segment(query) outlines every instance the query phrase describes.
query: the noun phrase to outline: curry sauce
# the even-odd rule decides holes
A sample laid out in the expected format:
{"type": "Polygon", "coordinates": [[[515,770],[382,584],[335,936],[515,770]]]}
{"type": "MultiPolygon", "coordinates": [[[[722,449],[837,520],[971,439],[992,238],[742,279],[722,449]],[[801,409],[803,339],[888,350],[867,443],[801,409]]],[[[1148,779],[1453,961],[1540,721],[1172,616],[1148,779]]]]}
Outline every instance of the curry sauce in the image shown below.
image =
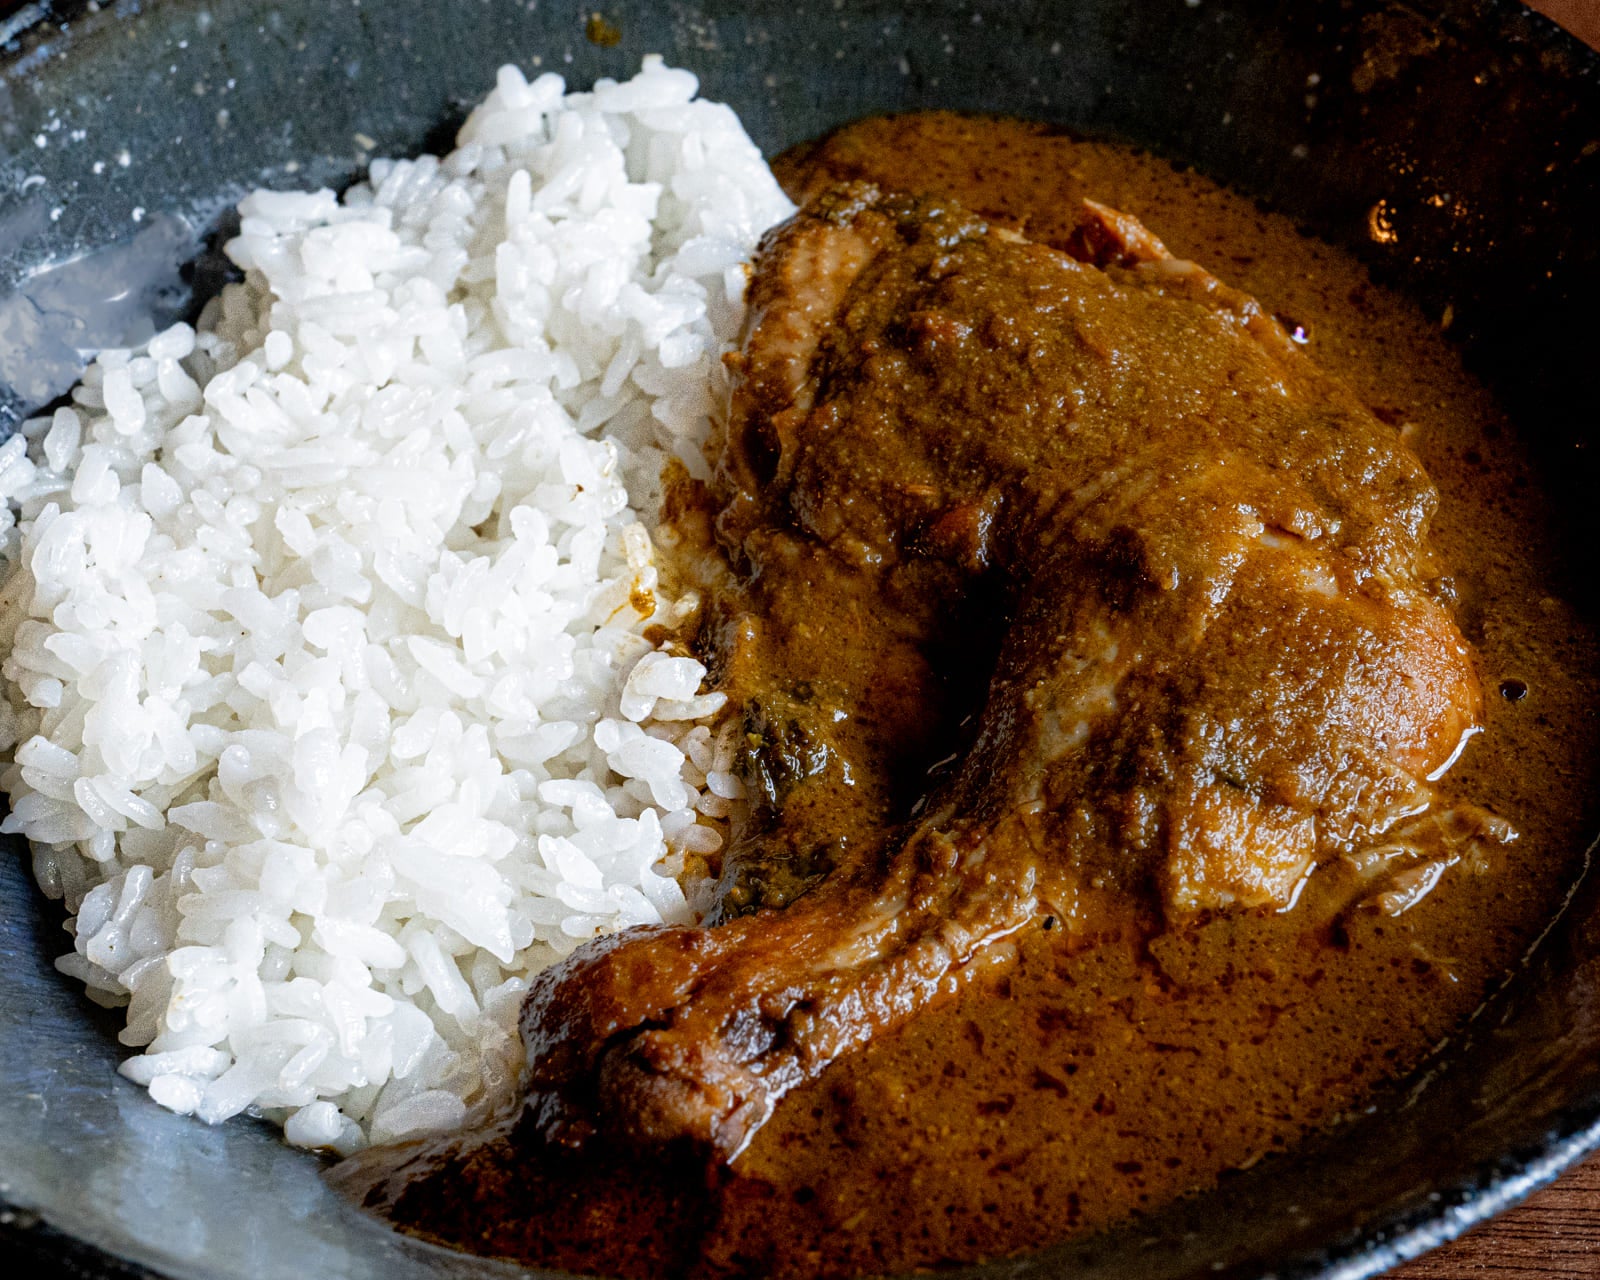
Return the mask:
{"type": "MultiPolygon", "coordinates": [[[[518,1115],[481,1134],[364,1155],[335,1176],[349,1192],[405,1229],[474,1251],[548,1266],[618,1275],[836,1275],[893,1271],[1022,1252],[1148,1212],[1360,1110],[1378,1084],[1414,1070],[1507,976],[1552,918],[1577,875],[1594,810],[1599,656],[1593,636],[1566,602],[1537,480],[1511,426],[1486,392],[1465,374],[1438,321],[1370,282],[1359,263],[1217,185],[1142,154],[1020,122],[938,114],[868,120],[779,158],[777,172],[798,201],[847,181],[949,199],[1037,243],[1068,242],[1085,197],[1136,216],[1172,250],[1263,302],[1285,333],[1418,454],[1440,495],[1430,541],[1447,574],[1438,588],[1475,654],[1484,723],[1447,776],[1450,792],[1498,817],[1516,837],[1481,842],[1396,913],[1373,909],[1352,866],[1335,858],[1298,883],[1287,909],[1211,910],[1169,927],[1149,902],[1096,911],[1076,923],[1047,913],[1010,932],[933,1002],[789,1090],[725,1163],[680,1140],[632,1153],[601,1143],[542,1146],[518,1115]]],[[[727,885],[734,907],[804,900],[810,881],[760,878],[727,885]]],[[[925,765],[950,744],[930,739],[925,765]]]]}

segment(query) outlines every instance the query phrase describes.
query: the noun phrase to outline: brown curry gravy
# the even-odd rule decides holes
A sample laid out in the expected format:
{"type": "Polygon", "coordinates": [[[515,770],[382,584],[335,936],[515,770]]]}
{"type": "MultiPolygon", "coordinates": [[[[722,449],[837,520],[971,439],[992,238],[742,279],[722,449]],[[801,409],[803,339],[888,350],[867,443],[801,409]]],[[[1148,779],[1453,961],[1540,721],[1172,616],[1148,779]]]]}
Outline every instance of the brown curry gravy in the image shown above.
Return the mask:
{"type": "Polygon", "coordinates": [[[1154,938],[1110,936],[1070,955],[1047,930],[1023,934],[1018,958],[790,1095],[731,1168],[709,1178],[689,1156],[563,1164],[520,1151],[508,1128],[365,1158],[335,1179],[399,1226],[469,1250],[567,1269],[625,1275],[877,1273],[1026,1251],[1151,1210],[1356,1112],[1379,1083],[1412,1070],[1500,984],[1555,914],[1576,874],[1595,805],[1596,640],[1559,595],[1557,561],[1538,485],[1510,426],[1487,393],[1466,375],[1435,319],[1369,281],[1360,264],[1207,180],[1130,149],[1080,141],[1034,124],[936,113],[865,121],[779,158],[776,171],[795,198],[839,178],[867,178],[887,187],[942,194],[1040,240],[1062,233],[1084,195],[1135,214],[1179,256],[1194,259],[1306,332],[1311,355],[1405,433],[1442,493],[1433,538],[1459,584],[1458,620],[1476,650],[1488,696],[1487,723],[1451,774],[1452,791],[1511,820],[1521,838],[1453,868],[1432,894],[1397,918],[1347,906],[1350,874],[1334,863],[1313,876],[1293,911],[1237,915],[1154,938]]]}

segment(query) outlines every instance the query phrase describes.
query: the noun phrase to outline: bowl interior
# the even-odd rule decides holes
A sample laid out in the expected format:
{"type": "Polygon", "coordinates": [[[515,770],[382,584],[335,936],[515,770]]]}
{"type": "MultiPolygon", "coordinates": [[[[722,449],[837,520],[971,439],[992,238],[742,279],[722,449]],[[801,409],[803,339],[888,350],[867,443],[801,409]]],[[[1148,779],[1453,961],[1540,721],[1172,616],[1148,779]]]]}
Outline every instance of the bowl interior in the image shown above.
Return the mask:
{"type": "MultiPolygon", "coordinates": [[[[1599,400],[1589,376],[1600,245],[1600,59],[1514,3],[1491,0],[1284,2],[1269,0],[932,2],[913,7],[881,0],[614,0],[604,10],[622,40],[606,47],[585,38],[586,11],[553,4],[245,0],[214,7],[196,0],[58,5],[50,23],[0,22],[0,430],[71,384],[83,349],[124,341],[216,286],[215,236],[231,202],[256,185],[347,185],[371,156],[442,149],[503,61],[564,73],[572,86],[630,73],[648,51],[698,72],[705,94],[731,103],[768,154],[861,114],[934,106],[1025,115],[1143,144],[1260,198],[1367,258],[1376,277],[1412,292],[1437,314],[1450,305],[1466,356],[1509,405],[1544,463],[1557,518],[1572,533],[1574,594],[1593,614],[1596,540],[1579,534],[1597,478],[1599,400]],[[1381,245],[1367,235],[1367,213],[1381,198],[1398,235],[1381,245]],[[1474,214],[1454,219],[1428,201],[1444,189],[1474,214]]],[[[1591,879],[1515,978],[1445,1054],[1356,1123],[1122,1232],[978,1271],[1022,1276],[1367,1275],[1457,1233],[1539,1183],[1600,1139],[1600,894],[1591,879]]],[[[320,1182],[317,1162],[248,1120],[211,1129],[163,1111],[117,1075],[114,1025],[48,964],[68,944],[27,874],[27,854],[11,840],[0,864],[0,1240],[101,1273],[220,1277],[506,1275],[510,1269],[407,1242],[344,1206],[320,1182]]]]}

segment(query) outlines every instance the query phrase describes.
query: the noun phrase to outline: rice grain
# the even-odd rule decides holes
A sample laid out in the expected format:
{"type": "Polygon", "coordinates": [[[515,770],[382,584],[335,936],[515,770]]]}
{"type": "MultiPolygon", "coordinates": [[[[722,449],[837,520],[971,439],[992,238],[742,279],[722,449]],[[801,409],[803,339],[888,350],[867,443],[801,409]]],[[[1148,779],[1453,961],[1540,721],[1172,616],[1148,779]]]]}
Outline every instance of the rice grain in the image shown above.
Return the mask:
{"type": "Polygon", "coordinates": [[[643,631],[689,610],[663,590],[648,529],[668,457],[704,475],[703,443],[742,317],[743,270],[761,233],[791,209],[731,110],[696,98],[695,77],[649,58],[636,78],[569,95],[559,77],[505,69],[447,157],[374,161],[367,181],[346,193],[254,192],[227,252],[244,272],[191,326],[175,325],[138,350],[102,353],[67,407],[0,445],[0,629],[6,830],[28,836],[40,885],[67,904],[73,948],[58,967],[126,1011],[124,1073],[165,1106],[215,1122],[248,1109],[283,1124],[290,1142],[337,1149],[458,1124],[507,1090],[520,1058],[514,1020],[530,975],[600,932],[694,915],[675,873],[722,842],[702,815],[723,813],[740,790],[707,723],[722,706],[695,660],[655,652],[643,631]]]}

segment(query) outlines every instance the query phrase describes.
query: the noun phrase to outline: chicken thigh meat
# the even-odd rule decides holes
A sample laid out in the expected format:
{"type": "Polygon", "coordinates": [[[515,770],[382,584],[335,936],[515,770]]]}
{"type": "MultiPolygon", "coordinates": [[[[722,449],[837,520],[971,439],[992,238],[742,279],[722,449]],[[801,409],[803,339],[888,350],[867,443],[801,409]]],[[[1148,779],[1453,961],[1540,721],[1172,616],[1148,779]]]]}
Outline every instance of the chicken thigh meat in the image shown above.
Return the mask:
{"type": "Polygon", "coordinates": [[[1166,929],[1224,910],[1287,909],[1319,864],[1382,847],[1422,860],[1487,827],[1442,801],[1434,786],[1482,720],[1480,682],[1425,541],[1437,491],[1400,436],[1315,365],[1258,303],[1172,255],[1134,218],[1089,202],[1069,243],[1051,248],[991,227],[955,205],[854,184],[827,191],[764,241],[750,289],[750,317],[710,499],[724,569],[714,589],[701,643],[742,719],[751,814],[725,855],[717,913],[705,927],[640,929],[592,943],[537,979],[523,1014],[530,1094],[524,1120],[544,1139],[577,1146],[597,1135],[702,1145],[719,1160],[736,1155],[789,1089],[1007,957],[1007,937],[1029,926],[1088,942],[1106,913],[1131,902],[1166,929]]]}

